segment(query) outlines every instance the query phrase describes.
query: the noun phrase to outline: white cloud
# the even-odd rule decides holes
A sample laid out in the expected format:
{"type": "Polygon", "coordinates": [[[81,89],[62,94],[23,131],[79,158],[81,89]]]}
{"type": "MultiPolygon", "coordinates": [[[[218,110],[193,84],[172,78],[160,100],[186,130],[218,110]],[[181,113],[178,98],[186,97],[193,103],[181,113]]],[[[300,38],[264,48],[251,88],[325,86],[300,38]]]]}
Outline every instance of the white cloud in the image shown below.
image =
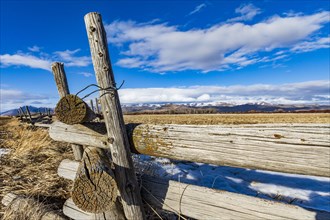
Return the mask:
{"type": "MultiPolygon", "coordinates": [[[[56,61],[63,62],[65,66],[72,67],[83,67],[87,66],[91,64],[91,58],[86,56],[75,56],[81,49],[75,49],[77,50],[72,50],[58,51],[54,52],[55,55],[51,55],[43,52],[39,52],[39,56],[33,55],[29,53],[25,53],[20,51],[15,54],[6,54],[0,55],[0,61],[1,67],[18,66],[26,66],[32,68],[43,69],[51,72],[51,64],[56,61]]],[[[32,51],[36,50],[41,48],[35,46],[28,49],[32,51]]]]}
{"type": "Polygon", "coordinates": [[[251,25],[240,23],[233,23],[217,24],[205,29],[193,29],[185,31],[180,30],[178,26],[171,26],[167,24],[141,24],[131,21],[116,21],[110,24],[105,27],[108,34],[108,41],[125,49],[122,53],[122,58],[118,60],[117,65],[129,68],[139,68],[150,71],[160,73],[170,71],[197,70],[204,72],[215,71],[220,71],[232,68],[239,68],[257,63],[271,61],[277,50],[289,49],[309,39],[310,43],[319,41],[322,37],[313,37],[329,20],[330,13],[327,10],[310,15],[299,15],[287,17],[274,16],[261,22],[251,25]],[[263,56],[259,55],[259,52],[265,52],[263,56]]]}
{"type": "Polygon", "coordinates": [[[12,55],[8,54],[2,54],[4,55],[0,55],[0,59],[1,65],[5,67],[10,66],[27,66],[31,68],[35,68],[42,69],[49,71],[51,71],[50,67],[51,65],[51,61],[46,59],[37,57],[32,55],[26,54],[16,54],[12,55]]]}
{"type": "Polygon", "coordinates": [[[251,20],[257,15],[261,13],[261,10],[250,3],[251,4],[244,4],[237,8],[236,8],[235,12],[241,16],[237,17],[227,20],[230,22],[243,21],[247,21],[251,20]]]}
{"type": "Polygon", "coordinates": [[[329,48],[330,46],[330,37],[322,37],[324,38],[320,38],[314,41],[306,41],[299,43],[292,48],[291,47],[291,51],[296,52],[307,52],[323,48],[329,48]]]}
{"type": "Polygon", "coordinates": [[[10,89],[0,89],[0,112],[2,112],[22,106],[27,105],[31,105],[31,104],[38,107],[51,107],[55,106],[56,102],[58,99],[57,98],[53,98],[45,95],[41,95],[31,94],[20,90],[10,89]]]}
{"type": "Polygon", "coordinates": [[[82,75],[86,77],[90,77],[94,75],[94,74],[87,72],[79,72],[78,74],[82,75]]]}
{"type": "Polygon", "coordinates": [[[243,104],[253,102],[266,102],[280,104],[305,104],[309,103],[322,104],[329,104],[330,100],[330,96],[329,91],[330,81],[326,80],[322,80],[318,81],[311,81],[296,83],[276,85],[264,84],[245,85],[219,86],[195,86],[175,88],[146,88],[124,89],[119,90],[120,98],[122,103],[150,103],[173,102],[178,102],[182,103],[187,102],[225,102],[239,104],[243,104]]]}
{"type": "Polygon", "coordinates": [[[196,13],[200,12],[200,10],[201,10],[207,6],[204,2],[203,4],[201,4],[195,7],[195,9],[188,14],[191,15],[192,15],[196,13]]]}
{"type": "Polygon", "coordinates": [[[71,66],[82,67],[87,66],[91,64],[91,58],[87,56],[83,56],[79,57],[74,56],[76,53],[80,51],[80,49],[75,49],[77,50],[73,50],[57,51],[53,53],[56,54],[60,60],[64,62],[66,66],[71,66]]]}
{"type": "Polygon", "coordinates": [[[29,50],[33,52],[40,52],[41,48],[35,45],[32,47],[28,47],[28,51],[29,50]]]}

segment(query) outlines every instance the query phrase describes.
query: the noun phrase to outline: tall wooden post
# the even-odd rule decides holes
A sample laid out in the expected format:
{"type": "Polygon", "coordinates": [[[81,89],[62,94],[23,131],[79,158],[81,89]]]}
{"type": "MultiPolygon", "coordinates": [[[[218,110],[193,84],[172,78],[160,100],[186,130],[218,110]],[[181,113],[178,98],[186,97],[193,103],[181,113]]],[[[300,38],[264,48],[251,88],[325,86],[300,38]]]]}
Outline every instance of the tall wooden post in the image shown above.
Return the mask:
{"type": "MultiPolygon", "coordinates": [[[[64,69],[64,64],[59,62],[54,62],[51,67],[52,69],[57,87],[60,98],[61,98],[69,94],[70,94],[68,85],[65,72],[64,69]]],[[[83,153],[83,146],[81,145],[72,144],[71,146],[76,160],[81,160],[83,153]]],[[[48,116],[50,116],[50,110],[46,113],[48,113],[48,116]]]]}
{"type": "MultiPolygon", "coordinates": [[[[123,208],[127,219],[143,219],[145,218],[140,191],[136,178],[132,160],[126,131],[117,90],[109,91],[100,90],[100,96],[101,108],[103,113],[104,119],[106,125],[108,138],[108,145],[111,151],[112,158],[115,166],[115,176],[122,200],[123,208]]],[[[108,50],[106,34],[102,21],[101,14],[93,12],[88,14],[84,17],[95,73],[98,84],[101,88],[108,88],[116,85],[110,61],[108,50]]]]}

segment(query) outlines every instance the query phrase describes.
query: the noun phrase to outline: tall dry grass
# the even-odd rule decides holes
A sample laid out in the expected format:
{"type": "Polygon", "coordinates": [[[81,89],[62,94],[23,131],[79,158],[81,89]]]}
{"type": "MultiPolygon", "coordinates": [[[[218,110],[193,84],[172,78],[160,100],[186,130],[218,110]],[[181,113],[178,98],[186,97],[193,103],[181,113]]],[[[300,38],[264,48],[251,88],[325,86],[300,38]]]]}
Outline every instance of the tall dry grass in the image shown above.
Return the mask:
{"type": "MultiPolygon", "coordinates": [[[[60,210],[64,202],[69,196],[70,181],[60,178],[57,174],[57,168],[61,160],[65,158],[73,159],[71,148],[65,143],[54,142],[49,138],[47,129],[32,127],[25,124],[20,124],[16,119],[12,119],[5,122],[0,123],[1,133],[1,138],[0,147],[10,149],[9,154],[0,157],[0,200],[9,192],[30,197],[46,205],[50,205],[54,210],[60,210]]],[[[5,208],[0,204],[0,218],[4,216],[5,208]]],[[[12,219],[21,219],[21,217],[17,217],[12,219]]]]}

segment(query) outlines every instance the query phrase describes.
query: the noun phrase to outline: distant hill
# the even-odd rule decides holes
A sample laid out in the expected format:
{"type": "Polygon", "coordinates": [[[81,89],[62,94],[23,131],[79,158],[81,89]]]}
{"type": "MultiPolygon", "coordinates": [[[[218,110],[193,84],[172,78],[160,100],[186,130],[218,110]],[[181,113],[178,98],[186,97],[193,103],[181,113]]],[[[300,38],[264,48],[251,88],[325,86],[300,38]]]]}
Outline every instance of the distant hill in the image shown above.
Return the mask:
{"type": "Polygon", "coordinates": [[[172,104],[143,104],[123,105],[122,107],[124,114],[189,114],[218,113],[248,113],[269,112],[267,113],[276,112],[280,113],[283,112],[330,112],[330,105],[296,105],[276,104],[272,104],[263,102],[261,103],[250,103],[239,105],[235,105],[228,103],[194,103],[172,104]]]}
{"type": "MultiPolygon", "coordinates": [[[[236,105],[228,103],[168,103],[146,104],[136,104],[122,105],[122,110],[124,114],[200,114],[223,113],[258,113],[262,112],[269,113],[294,112],[330,112],[330,105],[298,105],[278,104],[274,104],[262,102],[260,103],[249,103],[240,105],[236,105]]],[[[32,114],[40,112],[44,112],[49,108],[42,107],[38,108],[33,106],[28,106],[31,113],[32,114]]],[[[13,109],[0,113],[1,116],[14,116],[18,115],[18,109],[13,109]]],[[[55,109],[51,109],[52,114],[55,109]]],[[[25,112],[25,105],[23,108],[25,112]]]]}
{"type": "MultiPolygon", "coordinates": [[[[40,107],[28,106],[29,109],[31,114],[39,113],[40,112],[45,113],[49,108],[44,107],[40,107]]],[[[17,109],[13,109],[0,113],[0,116],[17,116],[18,114],[18,107],[17,109]]],[[[24,111],[26,111],[25,106],[22,107],[24,111]]],[[[53,109],[51,107],[51,113],[53,113],[53,109]]]]}

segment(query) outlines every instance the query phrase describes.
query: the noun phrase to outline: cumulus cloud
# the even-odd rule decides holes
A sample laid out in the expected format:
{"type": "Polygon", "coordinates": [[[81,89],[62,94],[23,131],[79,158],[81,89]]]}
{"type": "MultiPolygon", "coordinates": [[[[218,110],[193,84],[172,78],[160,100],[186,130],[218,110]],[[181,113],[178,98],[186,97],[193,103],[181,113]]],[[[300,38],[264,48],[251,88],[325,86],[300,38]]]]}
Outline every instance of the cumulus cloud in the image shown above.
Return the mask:
{"type": "Polygon", "coordinates": [[[185,102],[205,102],[209,103],[220,102],[226,102],[234,104],[243,104],[253,102],[267,102],[277,104],[307,104],[311,103],[320,104],[329,104],[330,100],[329,87],[330,81],[326,80],[321,80],[319,81],[311,81],[296,83],[276,85],[264,84],[257,84],[245,86],[241,85],[223,86],[195,86],[175,88],[145,88],[123,89],[119,90],[120,98],[122,103],[151,103],[174,102],[184,103],[185,102]]]}
{"type": "Polygon", "coordinates": [[[203,4],[201,4],[195,7],[196,8],[187,15],[192,15],[199,12],[204,8],[207,6],[204,2],[203,4]]]}
{"type": "Polygon", "coordinates": [[[61,60],[68,66],[82,67],[87,66],[91,64],[91,58],[87,56],[79,56],[81,57],[74,56],[76,53],[80,51],[80,49],[75,49],[77,50],[73,50],[57,51],[53,53],[56,54],[60,60],[61,60]]]}
{"type": "Polygon", "coordinates": [[[237,17],[227,20],[230,22],[243,21],[247,21],[251,20],[257,15],[261,13],[261,10],[250,3],[251,4],[244,4],[239,7],[235,9],[235,12],[241,16],[237,17]]]}
{"type": "Polygon", "coordinates": [[[28,54],[24,54],[20,53],[21,54],[16,54],[10,55],[12,54],[6,54],[0,55],[0,60],[1,64],[3,67],[12,66],[26,66],[32,68],[43,69],[49,71],[50,71],[51,61],[46,59],[37,57],[33,55],[28,54]]]}
{"type": "MultiPolygon", "coordinates": [[[[200,29],[194,29],[183,31],[177,26],[173,26],[166,24],[149,24],[145,23],[141,24],[133,21],[116,21],[110,24],[105,27],[108,34],[108,41],[120,47],[123,51],[120,58],[116,64],[123,67],[130,68],[137,68],[160,73],[171,71],[198,70],[203,72],[218,71],[235,68],[240,68],[257,63],[270,62],[278,50],[289,49],[295,47],[308,47],[312,50],[323,47],[311,46],[311,44],[318,42],[324,46],[324,36],[316,35],[325,24],[329,22],[330,11],[323,11],[311,15],[279,16],[275,16],[255,24],[232,23],[216,24],[208,28],[200,29]],[[308,42],[304,46],[302,42],[308,42]]],[[[290,52],[297,52],[297,49],[290,52]]]]}
{"type": "Polygon", "coordinates": [[[20,90],[12,89],[0,89],[0,112],[3,112],[12,109],[20,107],[20,106],[29,105],[33,104],[34,106],[41,107],[48,106],[52,107],[54,106],[56,102],[56,98],[54,98],[44,95],[31,94],[20,90]]]}
{"type": "Polygon", "coordinates": [[[75,55],[81,50],[79,49],[73,50],[57,51],[52,54],[45,53],[40,51],[40,47],[34,46],[28,50],[36,52],[38,51],[40,52],[38,56],[30,54],[31,53],[18,52],[15,54],[4,54],[0,55],[0,61],[1,67],[18,66],[26,66],[32,68],[42,69],[44,70],[51,71],[51,66],[52,62],[59,61],[65,63],[66,66],[71,67],[83,67],[87,66],[91,64],[91,58],[86,56],[79,56],[75,55]]]}

